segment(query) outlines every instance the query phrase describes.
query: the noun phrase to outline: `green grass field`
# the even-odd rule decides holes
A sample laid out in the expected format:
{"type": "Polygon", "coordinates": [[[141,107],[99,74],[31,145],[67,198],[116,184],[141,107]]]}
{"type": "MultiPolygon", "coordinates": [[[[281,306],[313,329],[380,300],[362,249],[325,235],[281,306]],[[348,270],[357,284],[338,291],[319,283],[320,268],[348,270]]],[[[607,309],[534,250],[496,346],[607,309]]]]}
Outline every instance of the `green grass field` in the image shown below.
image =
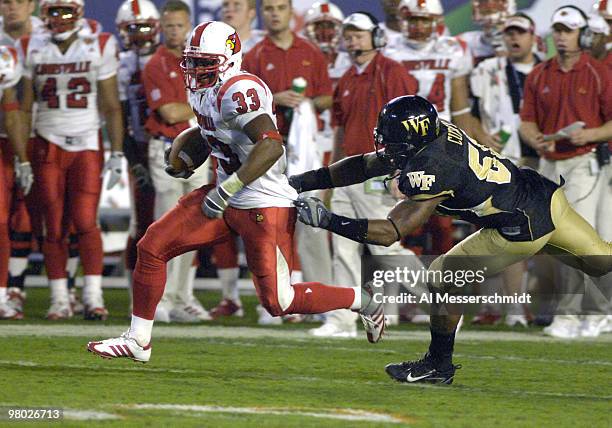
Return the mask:
{"type": "MultiPolygon", "coordinates": [[[[49,323],[42,319],[47,306],[47,291],[30,290],[25,321],[0,323],[0,408],[19,407],[60,407],[66,410],[65,426],[233,427],[244,426],[286,427],[325,426],[506,427],[510,426],[605,427],[612,426],[612,334],[593,341],[562,342],[546,338],[537,330],[498,328],[484,330],[464,329],[456,341],[456,363],[462,364],[451,387],[418,386],[393,383],[384,372],[384,364],[419,357],[428,345],[426,329],[407,326],[392,329],[384,341],[376,345],[368,344],[364,335],[354,340],[321,340],[309,338],[305,331],[314,324],[259,328],[255,324],[254,297],[246,297],[247,318],[195,326],[155,326],[152,361],[145,365],[125,360],[104,360],[85,351],[86,341],[118,335],[128,324],[125,290],[110,290],[105,294],[112,317],[105,324],[73,320],[63,323],[49,323]],[[78,418],[102,418],[98,420],[82,420],[78,418]]],[[[210,307],[219,296],[209,293],[200,297],[210,307]]],[[[48,422],[19,422],[19,426],[46,426],[48,422]]],[[[10,421],[0,420],[1,427],[10,421]]]]}

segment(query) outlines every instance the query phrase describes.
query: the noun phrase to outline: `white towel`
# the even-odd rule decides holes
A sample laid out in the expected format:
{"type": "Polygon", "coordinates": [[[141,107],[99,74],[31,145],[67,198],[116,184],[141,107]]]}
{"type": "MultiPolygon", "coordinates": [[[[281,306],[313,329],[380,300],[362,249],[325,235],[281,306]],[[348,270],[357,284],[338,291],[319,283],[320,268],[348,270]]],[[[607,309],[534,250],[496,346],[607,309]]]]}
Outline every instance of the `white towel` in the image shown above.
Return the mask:
{"type": "Polygon", "coordinates": [[[322,166],[322,156],[316,142],[317,130],[317,120],[313,103],[310,99],[305,99],[293,112],[293,116],[287,140],[287,155],[288,161],[287,174],[288,176],[302,173],[322,166]]]}

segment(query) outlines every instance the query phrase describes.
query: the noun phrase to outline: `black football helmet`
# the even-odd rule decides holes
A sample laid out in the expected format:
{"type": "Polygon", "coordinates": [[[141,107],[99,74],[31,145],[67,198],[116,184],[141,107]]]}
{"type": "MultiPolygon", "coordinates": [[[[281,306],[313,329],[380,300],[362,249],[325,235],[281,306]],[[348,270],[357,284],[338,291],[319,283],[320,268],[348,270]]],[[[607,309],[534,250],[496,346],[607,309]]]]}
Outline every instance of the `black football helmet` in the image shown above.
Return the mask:
{"type": "Polygon", "coordinates": [[[377,125],[374,131],[374,140],[378,157],[398,169],[403,169],[408,161],[414,154],[437,138],[440,133],[440,120],[434,106],[424,98],[410,95],[398,97],[388,102],[383,108],[379,114],[377,125]]]}

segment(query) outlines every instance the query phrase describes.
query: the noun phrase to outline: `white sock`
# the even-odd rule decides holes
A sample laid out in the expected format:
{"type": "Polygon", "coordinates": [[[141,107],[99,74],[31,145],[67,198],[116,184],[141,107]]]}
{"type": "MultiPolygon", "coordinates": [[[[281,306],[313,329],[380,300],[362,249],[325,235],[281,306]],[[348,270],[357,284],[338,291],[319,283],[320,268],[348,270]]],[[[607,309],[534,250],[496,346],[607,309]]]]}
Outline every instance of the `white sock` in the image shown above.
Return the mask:
{"type": "Polygon", "coordinates": [[[12,277],[17,277],[22,275],[26,269],[28,264],[28,257],[11,257],[9,260],[9,272],[12,277]]]}
{"type": "Polygon", "coordinates": [[[78,255],[77,257],[69,257],[67,262],[66,269],[70,278],[74,278],[76,275],[78,267],[79,259],[78,255]]]}
{"type": "Polygon", "coordinates": [[[142,347],[146,346],[150,343],[151,339],[153,325],[154,321],[145,319],[134,315],[132,315],[131,319],[130,334],[137,342],[142,347]]]}
{"type": "Polygon", "coordinates": [[[82,298],[84,303],[89,304],[92,299],[99,299],[102,295],[102,275],[84,275],[84,286],[82,294],[82,298]]]}
{"type": "Polygon", "coordinates": [[[304,282],[303,280],[303,276],[302,271],[292,271],[291,274],[290,279],[290,283],[292,284],[296,284],[304,282]]]}
{"type": "Polygon", "coordinates": [[[62,278],[58,279],[53,279],[48,282],[50,283],[51,299],[53,301],[60,301],[67,302],[69,301],[68,292],[67,282],[67,278],[62,278]]]}
{"type": "Polygon", "coordinates": [[[238,288],[239,268],[227,268],[225,269],[218,269],[217,272],[221,283],[222,291],[222,298],[232,300],[235,302],[240,303],[240,299],[239,295],[238,288]]]}
{"type": "Polygon", "coordinates": [[[362,300],[361,297],[361,287],[349,287],[353,289],[355,297],[353,302],[350,308],[351,310],[355,310],[357,311],[361,309],[362,300]]]}
{"type": "Polygon", "coordinates": [[[0,286],[0,302],[2,302],[6,299],[7,293],[7,287],[5,286],[0,286]]]}

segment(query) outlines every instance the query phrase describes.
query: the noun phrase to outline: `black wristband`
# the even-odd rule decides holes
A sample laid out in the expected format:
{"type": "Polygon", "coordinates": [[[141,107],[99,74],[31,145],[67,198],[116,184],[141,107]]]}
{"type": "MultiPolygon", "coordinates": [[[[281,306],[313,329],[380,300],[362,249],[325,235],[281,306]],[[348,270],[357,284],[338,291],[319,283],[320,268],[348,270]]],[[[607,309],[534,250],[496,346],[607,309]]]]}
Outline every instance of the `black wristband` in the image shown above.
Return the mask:
{"type": "Polygon", "coordinates": [[[334,187],[328,167],[323,167],[316,170],[308,171],[292,177],[292,181],[299,183],[299,189],[297,189],[300,193],[313,190],[328,189],[334,187]]]}
{"type": "Polygon", "coordinates": [[[327,229],[341,236],[360,243],[364,243],[366,240],[368,229],[368,219],[355,219],[337,215],[332,213],[330,223],[327,229]]]}

